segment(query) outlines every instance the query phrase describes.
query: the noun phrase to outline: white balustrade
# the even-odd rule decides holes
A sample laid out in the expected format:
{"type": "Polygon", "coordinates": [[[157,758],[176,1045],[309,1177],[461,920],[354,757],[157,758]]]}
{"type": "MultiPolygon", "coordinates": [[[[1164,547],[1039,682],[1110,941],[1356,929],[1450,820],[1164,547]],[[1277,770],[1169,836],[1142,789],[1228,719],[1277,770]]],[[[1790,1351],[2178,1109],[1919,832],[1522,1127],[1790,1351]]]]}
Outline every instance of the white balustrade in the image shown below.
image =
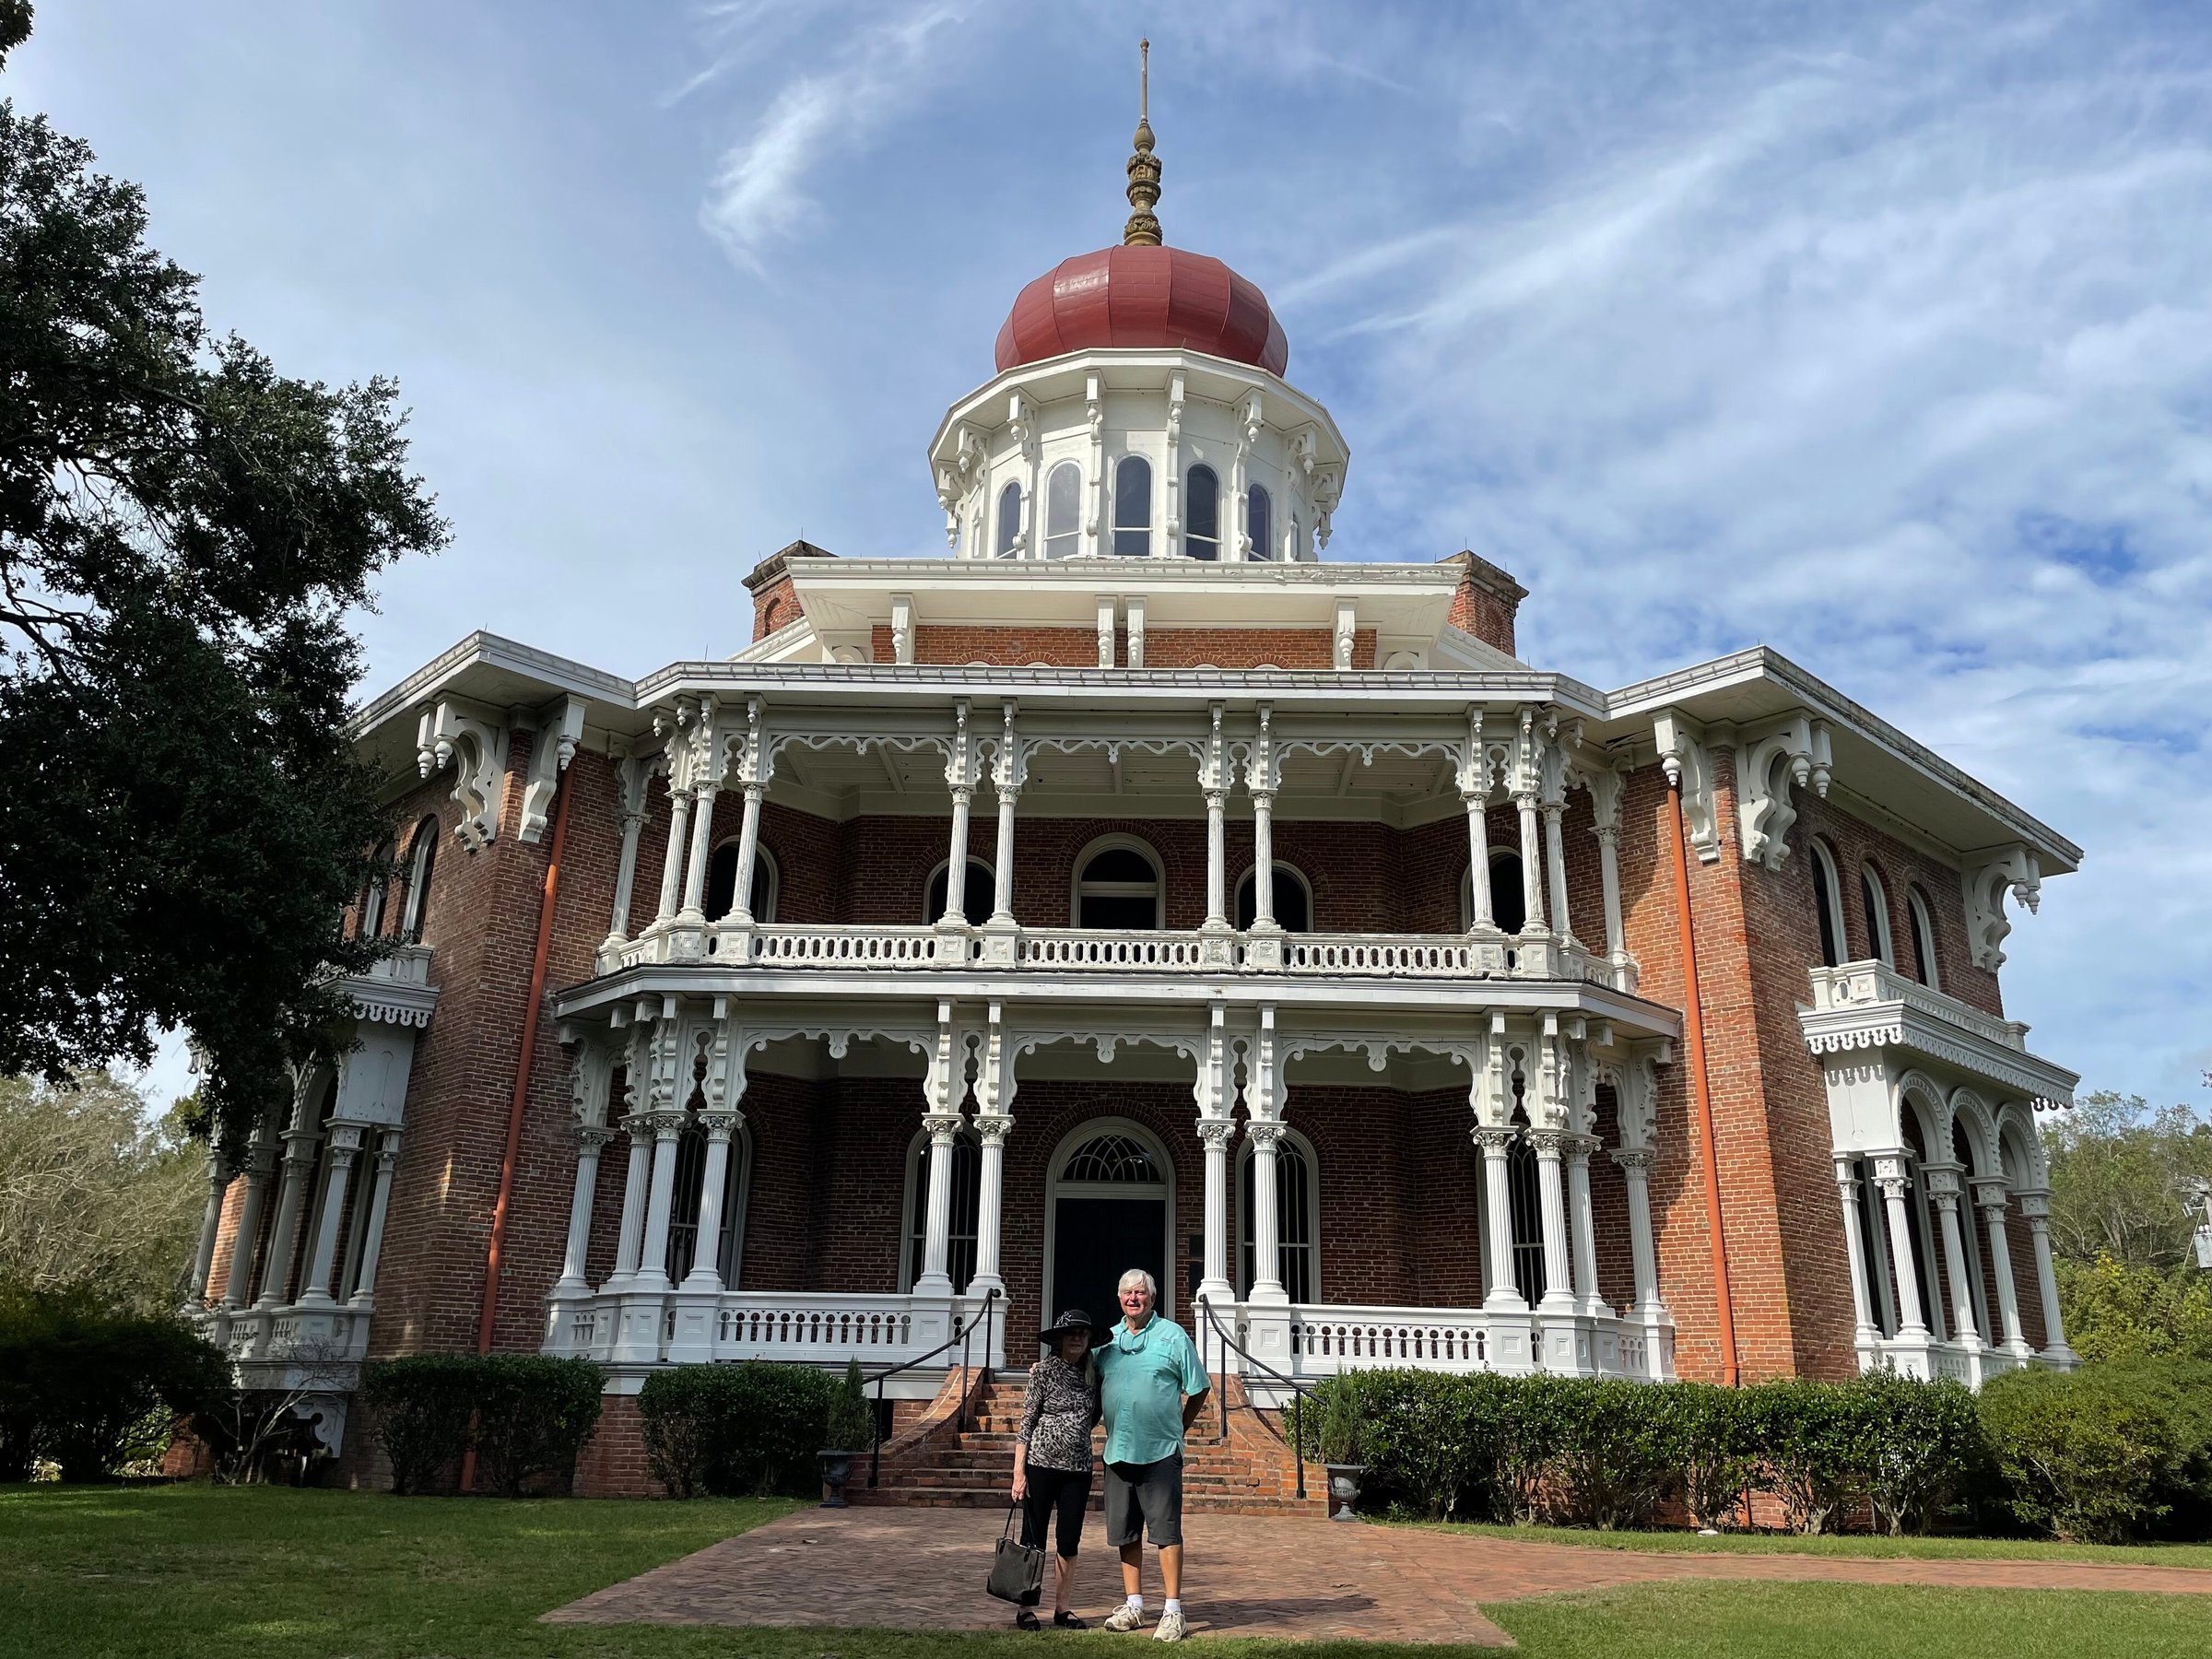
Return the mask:
{"type": "Polygon", "coordinates": [[[1859,1357],[1862,1371],[1893,1371],[1900,1375],[1923,1380],[1949,1379],[1973,1390],[1998,1376],[2042,1362],[2037,1359],[2024,1359],[1990,1347],[1968,1347],[1959,1344],[1884,1337],[1869,1347],[1862,1347],[1859,1357]]]}
{"type": "Polygon", "coordinates": [[[822,966],[876,968],[897,968],[937,965],[942,935],[934,928],[917,927],[764,924],[755,929],[754,959],[762,966],[822,966]]]}
{"type": "Polygon", "coordinates": [[[1820,1011],[1852,1008],[1878,1003],[1896,1002],[2000,1045],[2025,1052],[2027,1026],[1977,1010],[1959,999],[1922,984],[1886,963],[1871,959],[1810,970],[1815,1009],[1820,1011]]]}
{"type": "Polygon", "coordinates": [[[1195,933],[1133,932],[1075,929],[1023,929],[1020,938],[1019,963],[1024,968],[1111,971],[1196,970],[1205,964],[1205,942],[1195,933]]]}
{"type": "Polygon", "coordinates": [[[1396,1367],[1454,1371],[1489,1370],[1491,1359],[1490,1316],[1481,1311],[1308,1305],[1291,1309],[1291,1375],[1324,1376],[1357,1368],[1396,1367]]]}

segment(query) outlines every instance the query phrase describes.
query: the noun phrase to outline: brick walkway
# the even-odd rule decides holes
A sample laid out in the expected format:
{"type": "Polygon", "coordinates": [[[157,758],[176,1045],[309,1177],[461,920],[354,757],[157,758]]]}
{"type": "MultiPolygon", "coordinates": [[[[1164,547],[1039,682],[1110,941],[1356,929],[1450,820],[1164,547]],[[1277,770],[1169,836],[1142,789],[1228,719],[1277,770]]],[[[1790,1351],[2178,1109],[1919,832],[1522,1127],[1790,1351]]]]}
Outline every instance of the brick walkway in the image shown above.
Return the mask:
{"type": "MultiPolygon", "coordinates": [[[[1192,1559],[1184,1592],[1194,1632],[1234,1636],[1512,1645],[1478,1604],[1638,1583],[1708,1579],[1844,1582],[1939,1586],[2212,1594],[2212,1570],[2035,1560],[1935,1560],[1709,1553],[1651,1553],[1501,1540],[1430,1531],[1270,1517],[1207,1515],[1186,1522],[1192,1559]]],[[[1001,1517],[966,1510],[810,1510],[729,1539],[546,1615],[550,1623],[860,1627],[912,1630],[986,1629],[1009,1624],[1012,1612],[982,1593],[1001,1517]]],[[[1078,1560],[1077,1610],[1096,1620],[1121,1599],[1117,1559],[1099,1541],[1095,1520],[1078,1560]]],[[[1157,1613],[1156,1566],[1147,1552],[1147,1612],[1157,1613]]]]}

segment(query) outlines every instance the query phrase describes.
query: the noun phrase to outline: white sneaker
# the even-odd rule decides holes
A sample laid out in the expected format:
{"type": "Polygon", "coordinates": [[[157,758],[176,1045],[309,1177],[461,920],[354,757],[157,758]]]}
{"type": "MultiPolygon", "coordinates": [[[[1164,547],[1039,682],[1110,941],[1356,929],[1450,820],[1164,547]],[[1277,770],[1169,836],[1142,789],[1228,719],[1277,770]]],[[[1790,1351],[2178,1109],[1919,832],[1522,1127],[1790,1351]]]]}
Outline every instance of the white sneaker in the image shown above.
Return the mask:
{"type": "Polygon", "coordinates": [[[1155,1640],[1164,1641],[1179,1641],[1186,1636],[1187,1630],[1184,1614],[1179,1609],[1163,1612],[1155,1630],[1155,1640]]]}
{"type": "Polygon", "coordinates": [[[1102,1621],[1102,1628],[1110,1631],[1125,1632],[1141,1629],[1143,1618],[1142,1610],[1125,1602],[1118,1607],[1102,1621]]]}

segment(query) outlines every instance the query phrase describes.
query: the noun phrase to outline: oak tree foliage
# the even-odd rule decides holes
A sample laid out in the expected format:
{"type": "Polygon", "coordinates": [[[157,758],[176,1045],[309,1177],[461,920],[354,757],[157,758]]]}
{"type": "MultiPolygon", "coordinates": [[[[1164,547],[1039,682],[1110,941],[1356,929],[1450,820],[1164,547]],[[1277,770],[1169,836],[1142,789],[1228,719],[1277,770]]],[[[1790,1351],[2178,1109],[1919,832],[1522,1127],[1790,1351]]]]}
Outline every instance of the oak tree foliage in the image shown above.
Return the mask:
{"type": "MultiPolygon", "coordinates": [[[[362,968],[377,947],[341,937],[341,909],[361,888],[382,827],[370,782],[347,743],[347,698],[361,665],[347,611],[371,605],[370,577],[397,557],[441,547],[448,533],[423,482],[408,471],[395,385],[382,377],[339,388],[288,377],[241,338],[211,331],[198,306],[196,278],[149,247],[141,191],[97,171],[88,147],[0,100],[0,1073],[63,1079],[76,1069],[149,1059],[152,1027],[188,1027],[201,1050],[207,1126],[233,1147],[343,1009],[328,973],[362,968]]],[[[0,0],[0,56],[26,32],[28,7],[0,0]]]]}

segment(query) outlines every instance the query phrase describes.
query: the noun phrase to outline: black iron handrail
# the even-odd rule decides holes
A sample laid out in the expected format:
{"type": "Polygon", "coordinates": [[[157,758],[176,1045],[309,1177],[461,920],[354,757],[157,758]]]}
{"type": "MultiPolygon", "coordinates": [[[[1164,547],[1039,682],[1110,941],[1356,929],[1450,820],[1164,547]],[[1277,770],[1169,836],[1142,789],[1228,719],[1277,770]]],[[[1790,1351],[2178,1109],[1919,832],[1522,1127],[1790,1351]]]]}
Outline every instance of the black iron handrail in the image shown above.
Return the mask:
{"type": "MultiPolygon", "coordinates": [[[[863,1379],[876,1384],[876,1423],[871,1443],[868,1488],[878,1487],[884,1398],[882,1385],[885,1380],[920,1365],[948,1350],[956,1342],[961,1345],[961,1382],[957,1418],[957,1432],[966,1433],[971,1340],[977,1321],[962,1319],[958,1329],[935,1348],[863,1379]]],[[[984,1330],[984,1372],[989,1373],[990,1338],[995,1301],[1002,1292],[994,1286],[984,1292],[981,1318],[984,1330]]]]}
{"type": "MultiPolygon", "coordinates": [[[[1206,1297],[1197,1297],[1197,1304],[1223,1345],[1224,1354],[1218,1401],[1220,1433],[1225,1442],[1228,1435],[1227,1353],[1232,1350],[1250,1366],[1292,1392],[1293,1397],[1290,1411],[1291,1432],[1288,1437],[1295,1460],[1297,1498],[1303,1500],[1307,1495],[1305,1482],[1301,1406],[1312,1392],[1255,1357],[1230,1335],[1206,1297]]],[[[1200,1359],[1203,1367],[1205,1357],[1202,1329],[1200,1359]]]]}

